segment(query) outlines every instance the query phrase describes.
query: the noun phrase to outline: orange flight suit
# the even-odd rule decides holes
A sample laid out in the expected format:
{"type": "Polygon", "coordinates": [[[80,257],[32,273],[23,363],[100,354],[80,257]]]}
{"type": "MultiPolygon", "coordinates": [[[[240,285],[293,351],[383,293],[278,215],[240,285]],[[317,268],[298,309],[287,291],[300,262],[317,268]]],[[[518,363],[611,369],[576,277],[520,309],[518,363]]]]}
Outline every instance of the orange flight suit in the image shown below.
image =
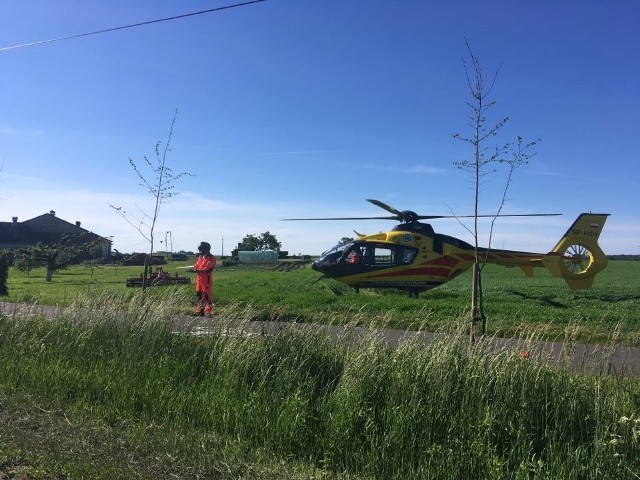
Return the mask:
{"type": "Polygon", "coordinates": [[[204,254],[199,256],[193,268],[196,272],[196,293],[197,297],[196,314],[210,314],[212,310],[212,289],[213,283],[212,272],[216,265],[216,258],[210,254],[204,254]]]}

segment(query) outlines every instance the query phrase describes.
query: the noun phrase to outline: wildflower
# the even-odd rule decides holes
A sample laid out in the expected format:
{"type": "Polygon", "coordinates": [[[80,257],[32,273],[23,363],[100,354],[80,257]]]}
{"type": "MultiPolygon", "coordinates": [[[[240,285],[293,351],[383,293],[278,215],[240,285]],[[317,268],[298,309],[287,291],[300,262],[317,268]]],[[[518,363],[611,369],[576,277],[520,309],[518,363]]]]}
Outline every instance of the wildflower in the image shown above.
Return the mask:
{"type": "Polygon", "coordinates": [[[616,445],[622,443],[623,443],[624,438],[620,435],[615,433],[610,433],[609,436],[610,439],[608,443],[611,445],[616,445]]]}

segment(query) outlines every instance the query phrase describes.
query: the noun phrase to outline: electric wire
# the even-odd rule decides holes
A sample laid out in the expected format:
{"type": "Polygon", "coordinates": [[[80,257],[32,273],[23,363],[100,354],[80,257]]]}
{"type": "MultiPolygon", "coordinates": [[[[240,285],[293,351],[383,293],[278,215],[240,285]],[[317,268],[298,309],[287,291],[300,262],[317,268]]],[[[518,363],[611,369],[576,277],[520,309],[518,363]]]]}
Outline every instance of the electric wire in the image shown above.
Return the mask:
{"type": "Polygon", "coordinates": [[[0,52],[21,48],[30,47],[55,42],[89,36],[102,34],[115,31],[168,21],[205,14],[244,6],[265,1],[266,0],[251,0],[246,2],[223,6],[201,11],[184,14],[158,19],[151,20],[127,25],[109,28],[96,31],[60,37],[44,40],[22,44],[4,47],[0,48],[0,52]]]}

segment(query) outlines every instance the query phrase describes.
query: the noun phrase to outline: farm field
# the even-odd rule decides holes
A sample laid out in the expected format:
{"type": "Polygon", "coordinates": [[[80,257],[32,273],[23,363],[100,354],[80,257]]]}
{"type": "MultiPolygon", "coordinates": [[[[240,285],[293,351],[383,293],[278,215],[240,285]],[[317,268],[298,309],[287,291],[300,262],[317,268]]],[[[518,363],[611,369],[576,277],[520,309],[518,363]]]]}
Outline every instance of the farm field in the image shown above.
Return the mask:
{"type": "MultiPolygon", "coordinates": [[[[214,300],[218,317],[231,318],[367,326],[435,331],[450,330],[465,321],[470,295],[470,274],[465,274],[436,289],[423,293],[416,300],[396,291],[362,290],[358,295],[342,284],[326,279],[317,281],[321,275],[307,268],[286,271],[260,267],[218,267],[214,273],[214,300]],[[344,294],[335,295],[330,286],[344,294]]],[[[487,265],[483,278],[488,334],[510,336],[534,329],[543,339],[560,339],[568,334],[581,341],[598,343],[609,340],[615,331],[619,343],[631,346],[640,346],[640,261],[610,261],[608,267],[598,275],[591,290],[571,291],[562,280],[554,278],[544,269],[537,269],[533,278],[525,277],[520,270],[487,265]]],[[[138,289],[125,287],[126,277],[139,275],[142,267],[121,267],[117,266],[87,267],[80,266],[57,272],[49,285],[44,280],[44,271],[32,271],[29,276],[11,269],[9,277],[9,296],[2,299],[11,302],[35,302],[46,305],[69,305],[82,295],[115,294],[124,307],[138,289]]],[[[175,313],[191,313],[193,301],[193,285],[152,288],[152,296],[178,295],[174,305],[175,313]]],[[[189,261],[165,265],[165,270],[173,274],[190,275],[175,267],[189,265],[189,261]]]]}

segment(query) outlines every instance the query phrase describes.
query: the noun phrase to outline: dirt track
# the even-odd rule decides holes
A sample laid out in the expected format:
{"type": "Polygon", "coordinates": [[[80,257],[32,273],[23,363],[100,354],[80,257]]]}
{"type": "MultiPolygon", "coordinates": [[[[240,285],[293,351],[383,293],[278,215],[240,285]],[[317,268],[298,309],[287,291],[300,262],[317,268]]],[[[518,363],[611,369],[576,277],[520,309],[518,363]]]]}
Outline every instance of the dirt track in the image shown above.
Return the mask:
{"type": "MultiPolygon", "coordinates": [[[[534,344],[517,339],[493,337],[484,340],[497,350],[508,349],[524,357],[533,359],[541,356],[569,366],[573,371],[618,375],[640,376],[640,348],[586,344],[574,344],[569,347],[561,342],[538,342],[534,344]]],[[[367,328],[357,327],[325,326],[300,323],[223,320],[206,318],[196,318],[188,316],[176,316],[172,327],[176,333],[185,333],[203,335],[216,331],[220,331],[226,334],[241,334],[249,336],[269,335],[288,328],[308,329],[318,331],[324,331],[333,338],[348,341],[357,341],[375,334],[392,346],[408,340],[417,340],[427,345],[437,338],[437,334],[426,332],[416,332],[401,330],[377,330],[373,332],[367,328]]],[[[53,306],[33,305],[0,302],[0,313],[11,315],[18,314],[43,315],[52,319],[58,314],[58,308],[53,306]]]]}

